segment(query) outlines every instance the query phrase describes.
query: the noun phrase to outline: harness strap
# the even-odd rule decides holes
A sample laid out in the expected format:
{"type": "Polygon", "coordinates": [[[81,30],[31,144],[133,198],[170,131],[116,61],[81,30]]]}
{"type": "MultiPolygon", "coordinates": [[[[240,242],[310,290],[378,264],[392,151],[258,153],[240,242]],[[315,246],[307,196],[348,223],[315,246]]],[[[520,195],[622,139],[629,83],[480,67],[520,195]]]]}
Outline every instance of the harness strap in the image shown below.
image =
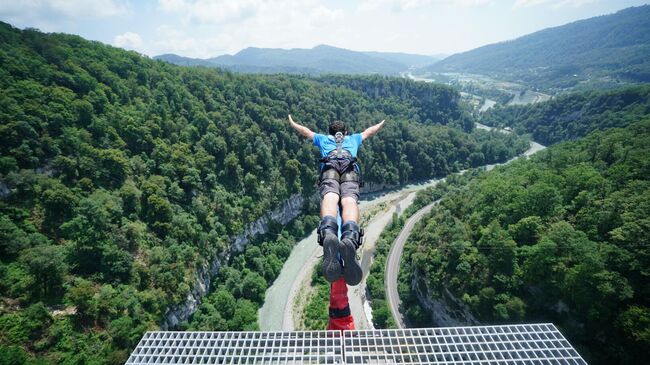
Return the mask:
{"type": "Polygon", "coordinates": [[[335,135],[335,140],[337,147],[336,149],[337,153],[336,152],[337,159],[341,159],[342,157],[342,149],[343,151],[342,145],[344,138],[344,136],[342,132],[337,132],[335,135]]]}
{"type": "Polygon", "coordinates": [[[349,151],[343,149],[344,134],[338,131],[334,136],[336,144],[336,150],[331,151],[327,156],[320,159],[321,167],[321,173],[318,180],[321,182],[327,179],[334,179],[340,183],[345,182],[358,182],[360,187],[363,187],[363,182],[361,178],[361,171],[357,163],[357,158],[352,156],[349,151]]]}
{"type": "Polygon", "coordinates": [[[339,183],[352,181],[355,182],[360,182],[360,176],[355,169],[353,169],[342,174],[340,174],[334,168],[330,168],[323,171],[320,176],[320,181],[328,179],[333,179],[339,182],[339,183]]]}

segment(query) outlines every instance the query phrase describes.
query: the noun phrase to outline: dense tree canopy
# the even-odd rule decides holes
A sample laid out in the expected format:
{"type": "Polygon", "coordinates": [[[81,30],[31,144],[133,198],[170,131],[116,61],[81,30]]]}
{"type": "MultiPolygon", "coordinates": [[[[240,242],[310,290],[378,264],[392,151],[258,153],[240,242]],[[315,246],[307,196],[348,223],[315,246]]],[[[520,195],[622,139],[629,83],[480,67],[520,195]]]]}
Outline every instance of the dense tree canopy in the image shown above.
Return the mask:
{"type": "Polygon", "coordinates": [[[625,128],[595,132],[584,138],[552,147],[528,160],[521,160],[475,177],[466,176],[450,183],[440,205],[415,228],[402,261],[407,284],[416,276],[435,296],[447,289],[485,323],[529,321],[551,321],[560,325],[571,341],[594,364],[642,364],[650,344],[647,327],[650,310],[650,287],[648,277],[650,266],[650,192],[650,119],[646,118],[625,128]]]}

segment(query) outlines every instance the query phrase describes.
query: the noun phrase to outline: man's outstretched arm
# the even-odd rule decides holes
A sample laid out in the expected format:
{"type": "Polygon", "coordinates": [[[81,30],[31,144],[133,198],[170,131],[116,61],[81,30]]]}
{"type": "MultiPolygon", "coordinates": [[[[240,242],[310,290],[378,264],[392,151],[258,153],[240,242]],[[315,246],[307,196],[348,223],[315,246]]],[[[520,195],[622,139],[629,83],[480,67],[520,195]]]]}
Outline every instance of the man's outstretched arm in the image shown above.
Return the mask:
{"type": "Polygon", "coordinates": [[[292,128],[294,128],[298,133],[307,138],[312,139],[314,138],[315,133],[308,128],[297,123],[293,121],[291,115],[287,115],[292,128]]]}
{"type": "Polygon", "coordinates": [[[362,137],[363,141],[364,140],[376,134],[383,126],[386,120],[382,120],[381,122],[368,128],[361,133],[362,137]]]}

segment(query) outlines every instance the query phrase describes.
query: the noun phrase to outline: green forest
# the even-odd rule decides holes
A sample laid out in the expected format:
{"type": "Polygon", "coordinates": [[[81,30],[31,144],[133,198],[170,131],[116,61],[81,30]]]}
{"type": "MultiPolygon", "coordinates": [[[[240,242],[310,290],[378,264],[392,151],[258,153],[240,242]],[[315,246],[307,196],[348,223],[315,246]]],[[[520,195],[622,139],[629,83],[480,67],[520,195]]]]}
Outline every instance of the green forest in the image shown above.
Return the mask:
{"type": "MultiPolygon", "coordinates": [[[[412,280],[433,299],[448,300],[444,292],[448,291],[462,302],[482,323],[554,322],[590,364],[639,364],[647,361],[647,350],[650,345],[650,252],[649,248],[650,226],[650,119],[647,115],[626,127],[593,132],[582,138],[553,146],[527,160],[521,159],[489,172],[469,174],[448,180],[440,204],[416,226],[405,249],[400,276],[400,295],[414,296],[412,280]]],[[[414,324],[429,325],[436,320],[418,307],[408,314],[414,324]]],[[[564,139],[576,136],[566,130],[564,139]]],[[[550,108],[539,104],[530,109],[550,108]]],[[[636,119],[634,114],[620,120],[636,119]]],[[[593,129],[601,129],[603,125],[591,125],[593,129]]]]}
{"type": "Polygon", "coordinates": [[[180,67],[71,35],[43,33],[33,29],[20,30],[1,22],[0,26],[0,363],[122,364],[145,330],[157,329],[169,307],[183,302],[195,284],[197,271],[216,258],[231,257],[222,266],[211,292],[192,319],[178,328],[247,330],[257,327],[256,311],[296,240],[317,227],[313,207],[305,207],[304,213],[287,227],[273,227],[267,235],[255,238],[243,253],[231,252],[231,238],[256,219],[296,193],[311,197],[315,191],[317,150],[288,127],[287,114],[316,131],[325,131],[328,123],[337,118],[347,122],[353,131],[360,131],[382,119],[389,120],[381,134],[364,144],[360,156],[365,181],[395,185],[440,176],[466,168],[508,159],[527,148],[526,139],[473,129],[473,117],[460,103],[459,94],[450,87],[377,76],[342,77],[334,76],[240,75],[215,69],[180,67]]]}
{"type": "Polygon", "coordinates": [[[614,127],[623,127],[640,120],[650,114],[650,85],[646,84],[610,90],[573,93],[559,96],[547,102],[523,106],[498,106],[481,115],[481,123],[492,126],[511,127],[519,134],[530,134],[533,140],[546,145],[582,137],[595,130],[602,130],[614,127]]]}

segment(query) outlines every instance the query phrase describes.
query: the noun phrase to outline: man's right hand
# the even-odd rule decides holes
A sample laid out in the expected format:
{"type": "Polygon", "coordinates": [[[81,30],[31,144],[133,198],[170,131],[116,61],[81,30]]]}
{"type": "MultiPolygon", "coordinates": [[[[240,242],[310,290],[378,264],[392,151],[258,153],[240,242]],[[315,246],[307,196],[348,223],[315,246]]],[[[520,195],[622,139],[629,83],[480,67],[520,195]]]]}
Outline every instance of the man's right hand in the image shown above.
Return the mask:
{"type": "Polygon", "coordinates": [[[293,120],[290,114],[289,113],[288,118],[291,126],[303,136],[307,138],[313,139],[315,133],[308,129],[308,128],[301,125],[293,121],[293,120]]]}

